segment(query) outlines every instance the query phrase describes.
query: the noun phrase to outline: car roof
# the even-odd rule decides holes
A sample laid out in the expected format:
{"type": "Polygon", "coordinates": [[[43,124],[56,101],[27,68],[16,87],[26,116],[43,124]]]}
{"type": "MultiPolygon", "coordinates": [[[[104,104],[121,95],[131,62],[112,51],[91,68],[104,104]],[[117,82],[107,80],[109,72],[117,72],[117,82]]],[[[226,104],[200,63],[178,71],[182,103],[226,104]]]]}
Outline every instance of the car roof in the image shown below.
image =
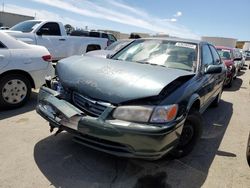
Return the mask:
{"type": "Polygon", "coordinates": [[[223,46],[215,46],[216,48],[221,49],[229,50],[233,50],[235,48],[223,46]]]}
{"type": "Polygon", "coordinates": [[[141,39],[146,40],[161,40],[172,41],[185,42],[197,44],[205,43],[209,44],[208,42],[199,40],[191,39],[176,38],[172,37],[151,37],[149,38],[140,38],[135,40],[139,40],[141,39]]]}

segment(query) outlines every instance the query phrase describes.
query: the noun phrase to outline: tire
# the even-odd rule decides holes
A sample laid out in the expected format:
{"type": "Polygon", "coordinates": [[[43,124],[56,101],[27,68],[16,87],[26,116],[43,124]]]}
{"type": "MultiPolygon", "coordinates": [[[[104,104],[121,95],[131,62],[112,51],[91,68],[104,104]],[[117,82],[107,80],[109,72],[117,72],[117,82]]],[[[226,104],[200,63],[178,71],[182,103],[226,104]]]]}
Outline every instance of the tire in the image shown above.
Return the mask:
{"type": "Polygon", "coordinates": [[[246,155],[248,164],[250,167],[250,132],[249,135],[247,145],[246,155]]]}
{"type": "Polygon", "coordinates": [[[0,81],[0,106],[4,108],[10,109],[20,107],[25,104],[30,97],[31,91],[31,84],[30,82],[25,76],[17,74],[11,74],[13,75],[8,75],[3,77],[0,81]]]}
{"type": "Polygon", "coordinates": [[[230,79],[229,83],[225,86],[228,88],[231,88],[232,86],[233,80],[233,78],[234,80],[233,75],[230,79]]]}
{"type": "Polygon", "coordinates": [[[195,111],[191,111],[189,115],[188,115],[184,124],[183,128],[178,145],[177,146],[172,153],[173,154],[175,158],[180,158],[185,156],[189,154],[193,149],[196,144],[200,138],[202,134],[202,130],[203,124],[202,118],[199,112],[195,111]]]}

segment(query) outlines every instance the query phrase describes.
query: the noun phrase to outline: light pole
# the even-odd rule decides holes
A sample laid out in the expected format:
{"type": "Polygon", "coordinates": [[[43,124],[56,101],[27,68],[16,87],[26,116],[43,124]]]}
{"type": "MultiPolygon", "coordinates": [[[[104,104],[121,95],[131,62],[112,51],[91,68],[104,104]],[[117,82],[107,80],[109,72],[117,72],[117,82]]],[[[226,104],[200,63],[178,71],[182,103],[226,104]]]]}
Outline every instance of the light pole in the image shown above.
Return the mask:
{"type": "Polygon", "coordinates": [[[4,12],[4,0],[2,3],[2,12],[4,12]]]}

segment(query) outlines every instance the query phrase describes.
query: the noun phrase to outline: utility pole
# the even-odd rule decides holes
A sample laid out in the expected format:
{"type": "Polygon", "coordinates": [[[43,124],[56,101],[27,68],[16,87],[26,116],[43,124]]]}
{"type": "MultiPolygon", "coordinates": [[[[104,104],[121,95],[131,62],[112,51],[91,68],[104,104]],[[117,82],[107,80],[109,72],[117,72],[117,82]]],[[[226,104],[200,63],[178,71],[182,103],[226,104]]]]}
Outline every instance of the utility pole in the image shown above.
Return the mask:
{"type": "Polygon", "coordinates": [[[4,12],[4,2],[3,0],[2,7],[2,12],[4,12]]]}

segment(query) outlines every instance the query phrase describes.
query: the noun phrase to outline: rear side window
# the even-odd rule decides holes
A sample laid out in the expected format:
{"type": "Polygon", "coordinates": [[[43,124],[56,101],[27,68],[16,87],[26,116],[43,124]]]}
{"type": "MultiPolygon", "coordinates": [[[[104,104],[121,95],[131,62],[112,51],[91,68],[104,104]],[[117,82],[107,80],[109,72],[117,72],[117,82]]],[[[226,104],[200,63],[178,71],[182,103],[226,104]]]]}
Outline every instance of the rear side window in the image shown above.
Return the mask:
{"type": "Polygon", "coordinates": [[[212,65],[213,63],[213,58],[210,50],[208,46],[209,45],[203,45],[202,48],[202,62],[203,68],[207,67],[208,65],[212,65]]]}
{"type": "Polygon", "coordinates": [[[59,24],[54,22],[49,22],[51,23],[47,23],[43,25],[40,29],[43,29],[43,35],[47,35],[60,36],[61,34],[59,24]]]}
{"type": "Polygon", "coordinates": [[[210,45],[210,48],[213,56],[214,62],[214,64],[221,64],[220,56],[219,55],[217,51],[214,47],[210,45]]]}
{"type": "Polygon", "coordinates": [[[100,37],[100,33],[98,32],[89,32],[89,36],[92,37],[100,37]]]}

